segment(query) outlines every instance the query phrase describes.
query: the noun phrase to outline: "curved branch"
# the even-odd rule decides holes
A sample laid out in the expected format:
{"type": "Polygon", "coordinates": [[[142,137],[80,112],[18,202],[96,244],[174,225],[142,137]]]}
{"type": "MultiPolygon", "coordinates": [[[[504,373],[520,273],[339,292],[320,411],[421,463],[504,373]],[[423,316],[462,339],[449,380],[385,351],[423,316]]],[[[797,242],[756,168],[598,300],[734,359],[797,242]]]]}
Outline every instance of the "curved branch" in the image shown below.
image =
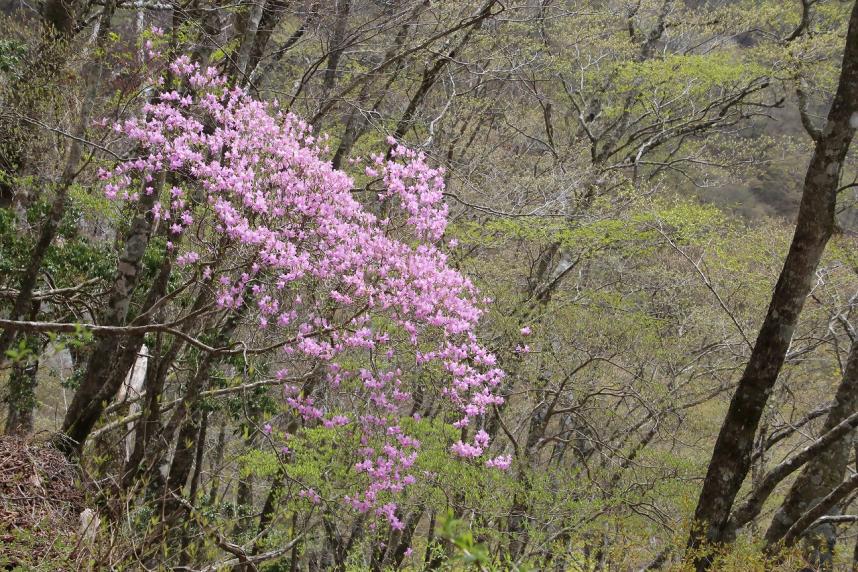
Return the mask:
{"type": "Polygon", "coordinates": [[[815,456],[845,436],[858,426],[858,413],[854,413],[820,437],[810,445],[804,448],[801,452],[777,465],[765,475],[760,484],[751,494],[748,498],[732,515],[727,528],[733,531],[745,525],[758,515],[764,503],[774,489],[780,482],[815,456]]]}
{"type": "Polygon", "coordinates": [[[846,497],[849,493],[858,488],[858,473],[837,487],[794,523],[781,540],[784,546],[791,546],[813,525],[818,521],[834,506],[846,497]]]}

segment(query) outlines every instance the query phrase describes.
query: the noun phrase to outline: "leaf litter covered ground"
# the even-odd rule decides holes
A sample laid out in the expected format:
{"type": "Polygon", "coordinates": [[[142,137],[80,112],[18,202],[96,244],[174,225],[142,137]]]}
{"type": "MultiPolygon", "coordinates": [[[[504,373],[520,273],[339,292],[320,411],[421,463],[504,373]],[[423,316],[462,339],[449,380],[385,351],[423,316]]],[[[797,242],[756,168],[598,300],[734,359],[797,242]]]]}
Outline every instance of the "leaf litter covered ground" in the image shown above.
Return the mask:
{"type": "Polygon", "coordinates": [[[71,566],[73,558],[81,553],[77,535],[80,525],[80,514],[85,508],[85,493],[78,469],[48,443],[33,442],[14,437],[0,436],[0,547],[0,567],[9,570],[18,567],[29,569],[34,565],[49,565],[53,569],[65,569],[63,562],[71,566]]]}

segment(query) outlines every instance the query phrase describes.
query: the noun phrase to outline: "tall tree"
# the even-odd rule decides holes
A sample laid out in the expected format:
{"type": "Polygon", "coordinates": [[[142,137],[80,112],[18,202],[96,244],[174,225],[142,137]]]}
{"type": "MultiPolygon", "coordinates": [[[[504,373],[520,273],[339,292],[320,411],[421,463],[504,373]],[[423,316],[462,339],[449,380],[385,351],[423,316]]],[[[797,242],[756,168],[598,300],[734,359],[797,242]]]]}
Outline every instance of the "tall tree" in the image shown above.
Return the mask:
{"type": "Polygon", "coordinates": [[[735,391],[715,444],[696,510],[688,545],[697,570],[706,570],[713,562],[704,544],[720,544],[725,539],[725,529],[734,500],[749,471],[756,432],[765,407],[782,367],[816,270],[835,227],[836,200],[844,160],[858,124],[858,2],[851,13],[838,86],[825,125],[815,140],[814,152],[806,173],[795,233],[748,363],[735,391]]]}

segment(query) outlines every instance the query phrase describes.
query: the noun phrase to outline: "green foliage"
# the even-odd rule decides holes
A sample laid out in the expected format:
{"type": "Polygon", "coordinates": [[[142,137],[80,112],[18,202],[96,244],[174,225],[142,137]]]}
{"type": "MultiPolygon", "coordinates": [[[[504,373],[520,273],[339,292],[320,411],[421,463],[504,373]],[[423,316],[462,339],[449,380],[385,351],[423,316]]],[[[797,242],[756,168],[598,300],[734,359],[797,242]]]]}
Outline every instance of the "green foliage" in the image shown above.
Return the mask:
{"type": "Polygon", "coordinates": [[[74,553],[77,548],[75,538],[63,533],[57,534],[57,529],[49,523],[40,523],[31,528],[15,528],[0,530],[3,540],[3,548],[0,552],[0,566],[5,570],[17,572],[60,572],[74,568],[78,565],[85,565],[92,562],[74,553]]]}
{"type": "Polygon", "coordinates": [[[7,74],[14,75],[18,73],[18,68],[23,61],[27,51],[26,45],[15,39],[12,38],[0,40],[0,71],[7,74]]]}
{"type": "Polygon", "coordinates": [[[490,563],[490,558],[487,548],[475,541],[471,531],[467,528],[467,524],[453,517],[452,513],[448,513],[445,517],[440,520],[438,535],[452,544],[456,550],[453,561],[465,566],[484,565],[490,563]]]}
{"type": "MultiPolygon", "coordinates": [[[[657,108],[668,120],[689,112],[685,105],[693,106],[694,102],[713,94],[720,95],[729,89],[744,88],[757,78],[766,75],[767,70],[759,64],[741,61],[736,53],[715,51],[707,54],[670,54],[663,58],[641,61],[622,61],[617,64],[614,76],[614,87],[619,93],[633,96],[632,110],[637,113],[645,113],[657,108]],[[661,105],[669,100],[673,105],[661,105]],[[677,105],[678,100],[684,104],[677,105]]],[[[628,109],[619,97],[617,103],[604,109],[606,118],[615,118],[628,109]]]]}
{"type": "Polygon", "coordinates": [[[276,454],[269,451],[255,449],[247,452],[239,458],[240,468],[240,474],[244,477],[250,476],[269,477],[275,475],[281,466],[281,463],[276,454]]]}

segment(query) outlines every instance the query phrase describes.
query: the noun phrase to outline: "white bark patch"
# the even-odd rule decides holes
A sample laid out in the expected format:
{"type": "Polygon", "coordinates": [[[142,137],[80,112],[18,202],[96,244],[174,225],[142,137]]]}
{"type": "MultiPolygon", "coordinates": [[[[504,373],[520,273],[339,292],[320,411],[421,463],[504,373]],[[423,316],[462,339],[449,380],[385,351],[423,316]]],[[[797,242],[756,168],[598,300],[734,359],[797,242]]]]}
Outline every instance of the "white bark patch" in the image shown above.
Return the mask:
{"type": "Polygon", "coordinates": [[[850,127],[854,129],[858,129],[858,112],[853,112],[850,117],[849,121],[850,127]]]}
{"type": "Polygon", "coordinates": [[[80,526],[79,533],[83,541],[87,543],[91,547],[95,542],[101,520],[99,516],[90,508],[87,508],[79,514],[80,522],[80,526]]]}
{"type": "MultiPolygon", "coordinates": [[[[120,403],[128,399],[133,400],[129,408],[129,413],[134,414],[140,411],[140,404],[139,402],[148,364],[148,349],[144,343],[141,348],[137,358],[129,371],[123,384],[118,391],[115,401],[120,403]]],[[[128,432],[126,436],[126,461],[130,459],[130,455],[133,448],[135,439],[134,426],[134,422],[129,422],[127,426],[128,432]]]]}

